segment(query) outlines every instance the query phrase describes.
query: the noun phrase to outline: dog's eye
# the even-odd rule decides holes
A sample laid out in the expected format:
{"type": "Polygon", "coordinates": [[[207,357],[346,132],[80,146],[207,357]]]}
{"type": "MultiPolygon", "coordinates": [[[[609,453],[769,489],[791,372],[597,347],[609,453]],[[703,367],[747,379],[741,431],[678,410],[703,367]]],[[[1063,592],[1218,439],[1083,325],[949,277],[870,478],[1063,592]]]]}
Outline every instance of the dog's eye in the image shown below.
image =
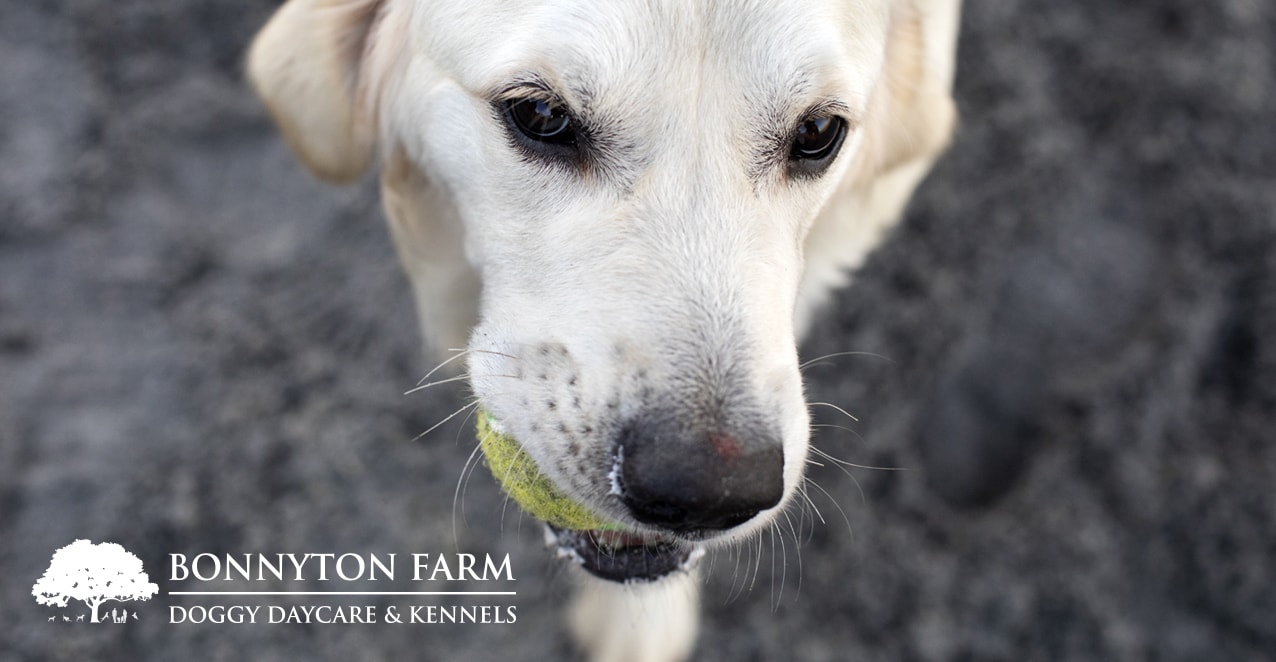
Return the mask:
{"type": "Polygon", "coordinates": [[[512,126],[526,137],[536,141],[560,145],[570,145],[575,143],[576,136],[570,117],[565,109],[545,99],[531,98],[506,102],[506,113],[512,126]]]}
{"type": "Polygon", "coordinates": [[[790,153],[791,163],[796,172],[803,174],[818,174],[830,163],[839,150],[846,133],[846,121],[840,117],[834,116],[810,117],[800,124],[794,137],[790,153]]]}

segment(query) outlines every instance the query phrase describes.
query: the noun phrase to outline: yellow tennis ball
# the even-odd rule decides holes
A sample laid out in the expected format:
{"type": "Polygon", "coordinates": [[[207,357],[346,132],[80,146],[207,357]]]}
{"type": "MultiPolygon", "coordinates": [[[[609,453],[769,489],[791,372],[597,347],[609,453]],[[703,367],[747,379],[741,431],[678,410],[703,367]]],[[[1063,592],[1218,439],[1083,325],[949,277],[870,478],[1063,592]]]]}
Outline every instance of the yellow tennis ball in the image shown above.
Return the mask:
{"type": "Polygon", "coordinates": [[[491,472],[501,485],[506,494],[532,515],[559,528],[573,530],[598,530],[617,529],[617,525],[609,522],[568,497],[543,473],[517,440],[499,431],[496,421],[485,411],[479,411],[477,429],[480,446],[491,472]]]}

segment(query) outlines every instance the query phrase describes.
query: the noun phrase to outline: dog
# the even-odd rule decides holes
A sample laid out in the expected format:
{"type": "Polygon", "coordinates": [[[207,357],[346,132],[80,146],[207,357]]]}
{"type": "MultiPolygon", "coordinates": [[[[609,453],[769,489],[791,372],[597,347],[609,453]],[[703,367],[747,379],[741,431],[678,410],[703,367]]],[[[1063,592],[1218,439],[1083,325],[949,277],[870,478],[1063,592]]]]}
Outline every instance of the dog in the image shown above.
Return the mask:
{"type": "Polygon", "coordinates": [[[620,531],[549,531],[554,545],[586,571],[568,616],[573,637],[591,659],[665,662],[687,658],[695,646],[698,617],[697,559],[705,549],[740,542],[765,531],[800,494],[810,422],[795,348],[819,310],[899,218],[915,187],[947,146],[957,118],[951,92],[961,0],[468,0],[287,0],[252,42],[247,74],[296,155],[319,178],[348,183],[378,164],[382,197],[396,249],[411,282],[424,336],[435,351],[461,346],[476,400],[568,496],[625,527],[620,531]]]}

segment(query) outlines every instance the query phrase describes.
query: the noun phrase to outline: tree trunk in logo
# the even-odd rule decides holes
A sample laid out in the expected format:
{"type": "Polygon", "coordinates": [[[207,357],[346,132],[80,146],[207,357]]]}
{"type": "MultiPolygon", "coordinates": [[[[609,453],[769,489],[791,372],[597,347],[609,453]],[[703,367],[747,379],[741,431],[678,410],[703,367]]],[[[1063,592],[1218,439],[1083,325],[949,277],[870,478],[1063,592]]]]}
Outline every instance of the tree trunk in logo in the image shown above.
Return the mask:
{"type": "Polygon", "coordinates": [[[100,605],[109,600],[107,599],[90,599],[85,601],[87,605],[91,608],[91,623],[100,623],[99,614],[99,609],[100,605]]]}

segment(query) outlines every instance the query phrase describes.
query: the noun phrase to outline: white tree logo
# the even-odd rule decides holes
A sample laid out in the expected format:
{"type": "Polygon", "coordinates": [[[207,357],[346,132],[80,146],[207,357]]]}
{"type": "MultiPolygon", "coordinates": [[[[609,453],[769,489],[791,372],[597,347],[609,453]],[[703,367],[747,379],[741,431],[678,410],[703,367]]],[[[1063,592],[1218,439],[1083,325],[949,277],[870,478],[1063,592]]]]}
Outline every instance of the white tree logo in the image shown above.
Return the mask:
{"type": "Polygon", "coordinates": [[[46,571],[33,586],[32,593],[38,604],[66,607],[69,599],[81,600],[92,609],[92,623],[99,623],[99,607],[107,601],[147,600],[158,593],[158,585],[149,581],[140,559],[116,543],[93,544],[90,540],[80,539],[56,551],[46,571]]]}

